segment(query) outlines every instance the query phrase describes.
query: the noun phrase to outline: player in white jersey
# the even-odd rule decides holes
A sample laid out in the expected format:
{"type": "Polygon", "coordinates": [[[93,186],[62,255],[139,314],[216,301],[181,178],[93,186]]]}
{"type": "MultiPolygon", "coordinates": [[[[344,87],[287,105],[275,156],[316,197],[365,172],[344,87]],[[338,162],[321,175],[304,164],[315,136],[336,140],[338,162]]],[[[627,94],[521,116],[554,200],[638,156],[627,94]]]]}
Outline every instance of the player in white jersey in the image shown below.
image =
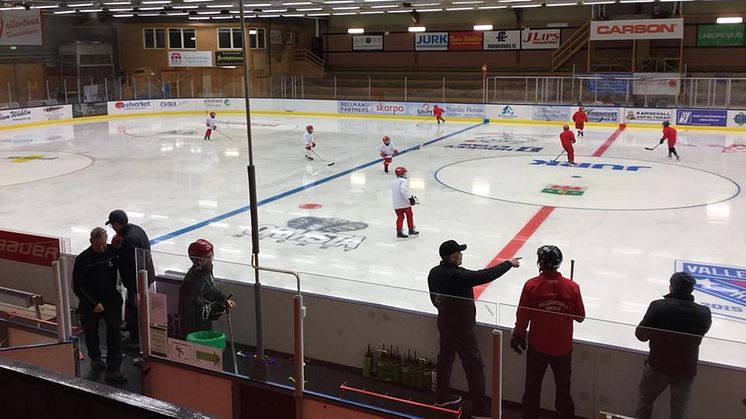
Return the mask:
{"type": "Polygon", "coordinates": [[[385,173],[389,173],[388,168],[392,161],[393,157],[399,153],[395,146],[392,144],[389,136],[383,136],[383,145],[379,148],[380,156],[383,158],[384,170],[385,173]]]}
{"type": "Polygon", "coordinates": [[[403,233],[403,221],[406,215],[410,235],[414,236],[420,234],[415,229],[413,217],[412,206],[416,201],[414,197],[409,192],[409,184],[406,176],[407,170],[403,167],[397,167],[395,170],[396,179],[391,181],[392,198],[393,205],[397,218],[396,222],[397,238],[405,238],[410,237],[403,233]]]}
{"type": "Polygon", "coordinates": [[[216,123],[217,123],[216,117],[216,113],[213,111],[211,111],[206,119],[206,126],[207,128],[203,140],[208,140],[212,139],[210,138],[212,131],[217,129],[216,123]]]}
{"type": "Polygon", "coordinates": [[[314,160],[312,156],[311,157],[311,152],[312,148],[316,146],[313,137],[313,125],[308,125],[305,132],[303,137],[305,150],[305,157],[309,160],[314,160]]]}

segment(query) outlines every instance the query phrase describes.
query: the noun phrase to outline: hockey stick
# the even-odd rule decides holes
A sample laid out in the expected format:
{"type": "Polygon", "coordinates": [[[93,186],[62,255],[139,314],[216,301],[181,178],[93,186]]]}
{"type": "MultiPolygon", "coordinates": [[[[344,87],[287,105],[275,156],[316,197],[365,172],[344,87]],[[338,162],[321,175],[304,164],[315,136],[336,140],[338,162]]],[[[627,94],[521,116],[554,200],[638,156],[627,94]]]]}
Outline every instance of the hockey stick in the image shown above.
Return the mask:
{"type": "Polygon", "coordinates": [[[573,280],[574,278],[574,269],[575,263],[574,259],[571,259],[570,270],[570,279],[573,280]]]}
{"type": "Polygon", "coordinates": [[[555,157],[552,161],[553,162],[557,161],[559,158],[560,157],[565,153],[565,152],[564,148],[563,150],[559,155],[555,157]]]}
{"type": "Polygon", "coordinates": [[[428,122],[431,118],[431,116],[428,116],[427,118],[417,123],[416,126],[420,126],[426,122],[428,122]]]}
{"type": "Polygon", "coordinates": [[[216,129],[216,130],[213,131],[217,132],[218,132],[218,133],[232,141],[234,140],[234,139],[226,134],[223,133],[223,132],[216,129]]]}
{"type": "MultiPolygon", "coordinates": [[[[226,303],[226,312],[228,325],[228,329],[230,341],[231,348],[232,358],[234,369],[235,374],[238,374],[237,355],[235,347],[235,342],[234,338],[230,312],[231,309],[227,307],[227,301],[226,303]]],[[[226,300],[228,300],[232,297],[231,293],[226,300]]]]}
{"type": "Polygon", "coordinates": [[[643,147],[647,150],[651,151],[653,150],[662,144],[662,143],[659,142],[658,144],[653,147],[643,147]]]}
{"type": "Polygon", "coordinates": [[[313,150],[311,149],[310,151],[315,155],[323,162],[327,164],[327,166],[331,166],[335,164],[335,162],[329,162],[324,159],[313,150]]]}

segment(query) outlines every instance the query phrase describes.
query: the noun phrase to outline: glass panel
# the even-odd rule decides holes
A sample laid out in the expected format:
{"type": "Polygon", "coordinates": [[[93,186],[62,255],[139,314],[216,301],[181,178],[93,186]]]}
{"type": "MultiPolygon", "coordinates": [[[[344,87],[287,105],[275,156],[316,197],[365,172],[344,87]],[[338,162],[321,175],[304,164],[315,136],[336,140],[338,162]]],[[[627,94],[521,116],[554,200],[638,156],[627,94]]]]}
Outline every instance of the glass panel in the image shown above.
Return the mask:
{"type": "Polygon", "coordinates": [[[155,29],[155,47],[158,48],[165,48],[165,30],[163,29],[155,29]]]}
{"type": "Polygon", "coordinates": [[[225,49],[232,48],[231,41],[231,32],[232,32],[230,28],[218,28],[218,48],[225,49]]]}
{"type": "Polygon", "coordinates": [[[153,48],[155,47],[153,34],[154,30],[152,29],[144,29],[144,36],[145,48],[148,49],[153,48]]]}
{"type": "Polygon", "coordinates": [[[196,48],[196,34],[194,29],[183,29],[183,36],[184,48],[196,48]]]}
{"type": "Polygon", "coordinates": [[[243,47],[242,43],[241,30],[239,29],[233,28],[232,33],[232,48],[241,48],[243,47]]]}
{"type": "Polygon", "coordinates": [[[183,48],[182,43],[181,34],[181,30],[179,29],[169,29],[169,48],[176,49],[178,49],[183,48]]]}

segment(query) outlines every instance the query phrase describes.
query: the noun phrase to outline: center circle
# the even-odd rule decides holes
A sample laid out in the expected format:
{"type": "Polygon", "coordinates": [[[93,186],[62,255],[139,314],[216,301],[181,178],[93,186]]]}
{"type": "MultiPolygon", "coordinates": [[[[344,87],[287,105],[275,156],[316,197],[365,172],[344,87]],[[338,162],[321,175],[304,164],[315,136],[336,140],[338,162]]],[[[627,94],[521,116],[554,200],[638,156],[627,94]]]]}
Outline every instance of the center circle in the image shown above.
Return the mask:
{"type": "Polygon", "coordinates": [[[732,180],[716,173],[684,166],[679,163],[667,163],[606,157],[578,157],[576,167],[562,161],[551,161],[555,156],[543,155],[517,156],[494,156],[460,161],[439,168],[434,176],[439,183],[451,189],[468,194],[505,202],[570,209],[628,211],[677,209],[711,205],[732,199],[740,193],[740,186],[732,180]]]}

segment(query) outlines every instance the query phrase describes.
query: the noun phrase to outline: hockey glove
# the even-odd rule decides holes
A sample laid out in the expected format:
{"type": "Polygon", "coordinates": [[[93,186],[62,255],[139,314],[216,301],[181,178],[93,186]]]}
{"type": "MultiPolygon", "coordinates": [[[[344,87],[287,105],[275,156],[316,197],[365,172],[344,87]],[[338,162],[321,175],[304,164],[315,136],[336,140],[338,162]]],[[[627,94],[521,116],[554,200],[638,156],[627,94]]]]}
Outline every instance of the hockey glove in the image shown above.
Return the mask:
{"type": "Polygon", "coordinates": [[[663,137],[659,142],[659,144],[663,144],[663,143],[665,139],[663,137]]]}
{"type": "Polygon", "coordinates": [[[311,145],[311,147],[316,147],[316,143],[314,142],[312,142],[311,145]]]}
{"type": "Polygon", "coordinates": [[[395,156],[399,154],[397,153],[399,153],[397,149],[394,149],[393,154],[395,156]]]}
{"type": "Polygon", "coordinates": [[[416,196],[412,196],[408,198],[410,205],[415,206],[413,205],[419,204],[419,201],[416,196]]]}
{"type": "Polygon", "coordinates": [[[380,157],[385,158],[387,156],[385,152],[381,152],[380,155],[380,157]]]}
{"type": "Polygon", "coordinates": [[[521,354],[527,347],[526,338],[525,336],[521,337],[514,334],[511,339],[510,343],[511,347],[516,353],[521,354]]]}

